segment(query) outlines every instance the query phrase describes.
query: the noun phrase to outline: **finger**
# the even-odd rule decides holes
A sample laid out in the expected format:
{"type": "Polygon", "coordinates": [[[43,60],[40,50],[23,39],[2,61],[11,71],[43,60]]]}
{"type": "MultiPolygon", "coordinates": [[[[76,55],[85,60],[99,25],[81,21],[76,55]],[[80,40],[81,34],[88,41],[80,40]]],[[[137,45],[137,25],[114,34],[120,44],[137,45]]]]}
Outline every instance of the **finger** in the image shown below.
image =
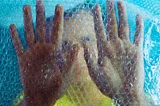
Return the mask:
{"type": "Polygon", "coordinates": [[[96,35],[98,41],[105,44],[106,38],[106,36],[103,22],[102,18],[101,9],[99,5],[97,4],[94,9],[93,11],[94,15],[94,24],[96,35]]]}
{"type": "Polygon", "coordinates": [[[104,80],[105,82],[102,82],[102,80],[99,80],[103,77],[104,78],[103,75],[104,75],[103,72],[104,74],[103,70],[100,70],[100,67],[97,63],[97,59],[93,51],[94,51],[93,48],[91,48],[88,44],[84,43],[83,42],[84,53],[84,57],[88,68],[89,74],[91,78],[97,86],[99,89],[103,87],[101,86],[105,84],[102,84],[106,82],[107,80],[104,79],[104,80]]]}
{"type": "MultiPolygon", "coordinates": [[[[68,52],[67,53],[65,65],[62,73],[65,74],[72,70],[72,69],[74,65],[74,64],[78,58],[78,52],[80,48],[78,44],[74,44],[70,49],[71,50],[67,50],[68,52]]],[[[70,44],[70,46],[71,46],[71,45],[70,44]]]]}
{"type": "Polygon", "coordinates": [[[118,26],[117,28],[117,22],[115,12],[114,5],[114,1],[112,0],[109,1],[107,0],[107,26],[108,40],[114,40],[118,38],[118,30],[117,32],[118,28],[117,30],[118,26]]]}
{"type": "Polygon", "coordinates": [[[15,25],[13,24],[11,25],[10,26],[10,32],[12,39],[13,44],[15,49],[18,56],[21,56],[23,54],[24,50],[19,37],[18,38],[18,33],[15,25]]]}
{"type": "Polygon", "coordinates": [[[67,56],[71,55],[70,54],[71,50],[72,47],[71,47],[73,43],[72,43],[67,40],[65,40],[62,44],[62,49],[61,50],[59,49],[56,53],[57,66],[58,66],[61,72],[64,72],[62,71],[66,70],[66,68],[64,70],[64,66],[65,67],[69,64],[67,63],[69,63],[71,62],[66,63],[68,62],[64,62],[69,59],[71,58],[67,56]]]}
{"type": "Polygon", "coordinates": [[[32,18],[31,9],[29,5],[25,5],[23,9],[24,15],[24,25],[26,36],[26,40],[29,47],[33,47],[31,46],[35,44],[34,29],[32,22],[32,18]]]}
{"type": "Polygon", "coordinates": [[[64,18],[63,20],[64,14],[64,10],[62,6],[61,5],[57,5],[55,11],[55,16],[53,20],[54,24],[53,22],[52,34],[51,37],[51,41],[52,41],[54,45],[55,43],[56,48],[63,46],[62,45],[62,39],[63,33],[63,29],[64,21],[63,23],[64,18]]]}
{"type": "Polygon", "coordinates": [[[142,16],[138,14],[136,18],[136,31],[134,41],[135,45],[142,47],[143,46],[144,32],[144,24],[142,16]]]}
{"type": "Polygon", "coordinates": [[[102,19],[101,9],[99,5],[97,4],[94,9],[93,11],[94,17],[94,24],[96,35],[97,40],[98,54],[100,58],[104,56],[102,51],[105,51],[103,50],[105,45],[106,45],[106,35],[103,22],[102,19]]]}
{"type": "Polygon", "coordinates": [[[51,32],[52,22],[52,18],[47,18],[46,33],[46,42],[49,43],[51,42],[51,32]]]}
{"type": "Polygon", "coordinates": [[[73,41],[68,41],[70,40],[65,39],[62,44],[62,51],[64,54],[67,53],[68,50],[70,50],[73,43],[73,41]]]}
{"type": "Polygon", "coordinates": [[[89,71],[89,73],[92,73],[90,74],[94,73],[94,72],[97,68],[97,61],[96,56],[93,51],[94,51],[93,48],[89,47],[89,45],[85,42],[83,42],[84,53],[84,57],[89,71]]]}
{"type": "Polygon", "coordinates": [[[129,27],[127,15],[125,5],[124,7],[124,2],[120,2],[122,1],[118,2],[118,6],[119,18],[119,32],[118,30],[119,34],[119,37],[122,39],[129,40],[129,27]]]}
{"type": "Polygon", "coordinates": [[[46,42],[45,41],[45,34],[46,30],[44,29],[46,29],[45,14],[44,5],[42,1],[43,0],[37,0],[36,7],[36,30],[38,38],[38,41],[42,43],[46,42]]]}
{"type": "MultiPolygon", "coordinates": [[[[106,69],[102,67],[104,66],[99,66],[99,63],[97,66],[97,61],[96,57],[93,52],[93,48],[90,47],[89,44],[88,45],[85,41],[83,44],[84,51],[84,55],[86,63],[88,68],[89,74],[92,79],[102,93],[106,95],[107,93],[106,89],[111,89],[106,85],[109,85],[109,76],[108,76],[109,74],[107,73],[108,69],[111,73],[111,71],[110,67],[107,67],[107,71],[103,69],[106,69]]],[[[108,60],[107,60],[103,62],[105,62],[106,65],[106,61],[108,64],[108,60]]]]}

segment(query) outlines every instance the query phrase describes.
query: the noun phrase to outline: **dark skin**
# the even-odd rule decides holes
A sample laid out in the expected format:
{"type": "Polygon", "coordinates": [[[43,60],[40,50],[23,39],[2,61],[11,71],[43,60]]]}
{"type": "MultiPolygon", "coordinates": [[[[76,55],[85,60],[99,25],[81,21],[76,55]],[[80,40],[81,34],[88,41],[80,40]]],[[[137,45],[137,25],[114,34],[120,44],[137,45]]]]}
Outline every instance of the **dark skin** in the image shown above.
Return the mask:
{"type": "Polygon", "coordinates": [[[113,0],[109,1],[107,0],[107,36],[106,34],[102,20],[100,5],[96,5],[93,11],[94,17],[95,29],[97,41],[98,55],[98,60],[96,60],[96,57],[92,50],[91,46],[85,42],[83,43],[84,47],[84,54],[88,69],[90,75],[92,79],[103,94],[111,98],[117,102],[117,104],[131,106],[131,105],[138,106],[144,105],[142,106],[147,106],[147,102],[145,101],[144,94],[144,88],[143,90],[144,82],[144,72],[143,53],[142,48],[143,50],[143,45],[144,27],[143,20],[141,16],[137,14],[136,23],[136,31],[134,41],[134,43],[131,43],[129,39],[129,26],[126,12],[125,7],[123,2],[118,2],[119,22],[119,26],[118,24],[115,13],[114,5],[114,1],[113,0]]]}
{"type": "Polygon", "coordinates": [[[23,86],[24,92],[24,100],[22,104],[24,106],[50,106],[58,100],[63,94],[67,88],[67,78],[66,78],[69,71],[72,70],[72,67],[77,58],[79,47],[78,45],[67,44],[65,52],[64,53],[62,49],[61,51],[62,45],[63,25],[64,21],[63,19],[64,11],[63,7],[59,5],[56,6],[55,13],[51,30],[51,34],[50,41],[46,43],[46,24],[45,19],[44,8],[43,4],[41,0],[37,0],[36,10],[37,14],[36,19],[36,34],[38,38],[37,42],[35,39],[35,35],[33,29],[31,13],[30,6],[26,5],[25,5],[23,9],[24,13],[24,24],[26,36],[25,36],[28,47],[25,51],[22,45],[18,36],[18,33],[15,25],[12,24],[10,27],[10,31],[13,43],[18,57],[18,61],[20,70],[21,81],[23,86]],[[61,62],[61,66],[59,65],[58,60],[58,59],[66,60],[61,62]]]}

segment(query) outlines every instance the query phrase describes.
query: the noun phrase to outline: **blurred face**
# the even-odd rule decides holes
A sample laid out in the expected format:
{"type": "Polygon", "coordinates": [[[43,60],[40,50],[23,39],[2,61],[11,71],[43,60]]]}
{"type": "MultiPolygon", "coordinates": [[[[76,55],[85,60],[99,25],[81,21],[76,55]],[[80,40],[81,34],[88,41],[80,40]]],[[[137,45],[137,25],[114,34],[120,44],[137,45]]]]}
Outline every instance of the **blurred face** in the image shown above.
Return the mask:
{"type": "MultiPolygon", "coordinates": [[[[96,37],[94,29],[94,23],[93,16],[88,12],[84,10],[80,10],[77,14],[73,14],[72,17],[66,17],[65,20],[65,32],[64,39],[66,39],[74,43],[76,43],[81,44],[81,40],[85,37],[91,38],[90,39],[89,43],[96,49],[94,51],[96,52],[97,47],[96,42],[96,37]]],[[[75,69],[74,69],[75,71],[71,73],[75,73],[75,78],[79,81],[83,79],[84,81],[84,79],[89,77],[88,71],[85,60],[84,59],[84,54],[83,47],[81,46],[78,57],[77,61],[75,65],[76,65],[75,69]],[[82,77],[77,77],[80,76],[82,77]]]]}
{"type": "MultiPolygon", "coordinates": [[[[75,103],[78,103],[78,101],[81,101],[81,104],[78,105],[87,106],[85,105],[92,106],[93,104],[96,106],[98,106],[100,102],[105,99],[106,101],[107,99],[99,90],[96,86],[94,82],[92,81],[90,76],[88,72],[88,67],[87,69],[86,63],[84,57],[84,53],[83,48],[81,45],[80,50],[78,56],[77,63],[76,61],[74,69],[70,71],[69,75],[71,79],[72,84],[71,85],[68,89],[69,94],[67,94],[70,99],[70,100],[74,100],[75,103]],[[77,98],[78,96],[78,100],[77,102],[77,98]],[[91,100],[92,102],[89,101],[91,100]],[[80,95],[81,93],[81,97],[80,95]],[[84,100],[85,98],[85,102],[84,100]],[[73,89],[70,89],[71,88],[73,89]]],[[[97,57],[97,45],[95,32],[94,27],[94,22],[93,17],[89,12],[85,11],[81,11],[78,13],[73,15],[73,17],[65,18],[65,31],[64,40],[68,40],[75,43],[81,44],[82,39],[84,39],[84,37],[88,37],[90,39],[88,42],[91,47],[90,47],[97,57]]]]}

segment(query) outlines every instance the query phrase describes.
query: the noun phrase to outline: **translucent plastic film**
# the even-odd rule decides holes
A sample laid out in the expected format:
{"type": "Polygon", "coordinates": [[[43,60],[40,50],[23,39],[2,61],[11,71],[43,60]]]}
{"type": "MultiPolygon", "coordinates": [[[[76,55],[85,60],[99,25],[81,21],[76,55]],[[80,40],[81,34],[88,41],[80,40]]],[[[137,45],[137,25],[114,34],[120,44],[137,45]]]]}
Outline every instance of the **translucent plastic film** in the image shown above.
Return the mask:
{"type": "MultiPolygon", "coordinates": [[[[136,106],[160,106],[160,27],[160,0],[121,0],[121,2],[117,0],[43,0],[45,11],[45,26],[44,30],[38,30],[38,23],[36,19],[38,20],[36,9],[36,2],[40,0],[1,0],[0,3],[0,106],[17,106],[23,102],[25,97],[24,96],[29,88],[24,82],[28,80],[33,86],[37,84],[37,90],[35,94],[39,93],[48,92],[44,95],[52,95],[52,90],[59,89],[53,95],[58,94],[58,99],[52,103],[55,106],[116,106],[120,105],[129,106],[133,105],[132,102],[136,104],[136,106]],[[61,34],[61,29],[56,32],[52,26],[56,25],[59,21],[53,21],[59,18],[55,18],[55,9],[57,4],[61,4],[64,8],[63,25],[62,37],[57,38],[53,36],[54,39],[52,41],[52,34],[59,35],[61,34]],[[26,32],[26,27],[29,23],[24,24],[25,16],[23,12],[25,10],[24,5],[30,5],[32,18],[33,28],[29,28],[30,34],[33,30],[36,44],[31,46],[27,43],[32,41],[32,39],[26,32]],[[11,24],[15,24],[21,44],[22,44],[24,51],[16,52],[16,49],[20,47],[14,45],[14,36],[10,36],[15,32],[9,29],[11,24]],[[40,45],[40,36],[37,34],[41,34],[45,32],[45,39],[47,43],[53,41],[55,45],[58,45],[58,50],[54,53],[48,53],[51,47],[44,44],[40,45]],[[52,81],[46,84],[45,81],[60,74],[65,73],[62,79],[57,77],[52,81]],[[61,81],[63,87],[60,88],[52,83],[58,83],[61,81]],[[56,88],[50,89],[51,92],[47,91],[48,86],[53,86],[56,88]],[[17,53],[22,53],[26,53],[23,58],[17,53]],[[24,67],[30,67],[34,66],[26,71],[24,67]],[[78,45],[78,51],[74,50],[76,45],[78,45]],[[27,51],[32,50],[34,51],[27,54],[27,51]],[[32,70],[34,74],[29,74],[32,70]],[[26,92],[23,90],[26,86],[26,92]],[[24,75],[21,73],[25,70],[24,75]],[[99,8],[95,7],[99,4],[99,8]],[[73,57],[77,54],[77,57],[73,57]],[[100,12],[101,16],[98,15],[100,12]],[[141,100],[142,102],[138,104],[141,100]]],[[[53,99],[46,96],[46,100],[53,99]]],[[[42,22],[43,17],[38,19],[42,22]]],[[[34,93],[31,89],[31,93],[34,94],[34,93]]],[[[58,26],[60,29],[62,26],[58,26]]],[[[61,15],[60,13],[57,17],[61,15]]]]}

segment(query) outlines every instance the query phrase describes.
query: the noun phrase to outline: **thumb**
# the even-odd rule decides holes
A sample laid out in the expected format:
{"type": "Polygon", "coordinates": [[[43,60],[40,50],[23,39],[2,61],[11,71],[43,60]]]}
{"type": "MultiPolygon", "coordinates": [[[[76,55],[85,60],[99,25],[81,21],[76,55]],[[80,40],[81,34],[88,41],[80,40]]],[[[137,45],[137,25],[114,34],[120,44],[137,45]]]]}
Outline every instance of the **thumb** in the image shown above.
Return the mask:
{"type": "Polygon", "coordinates": [[[67,74],[70,70],[71,71],[74,65],[74,64],[78,58],[78,53],[80,48],[78,44],[74,44],[73,46],[70,45],[67,51],[65,52],[67,52],[65,60],[64,65],[62,72],[63,74],[67,74]]]}

